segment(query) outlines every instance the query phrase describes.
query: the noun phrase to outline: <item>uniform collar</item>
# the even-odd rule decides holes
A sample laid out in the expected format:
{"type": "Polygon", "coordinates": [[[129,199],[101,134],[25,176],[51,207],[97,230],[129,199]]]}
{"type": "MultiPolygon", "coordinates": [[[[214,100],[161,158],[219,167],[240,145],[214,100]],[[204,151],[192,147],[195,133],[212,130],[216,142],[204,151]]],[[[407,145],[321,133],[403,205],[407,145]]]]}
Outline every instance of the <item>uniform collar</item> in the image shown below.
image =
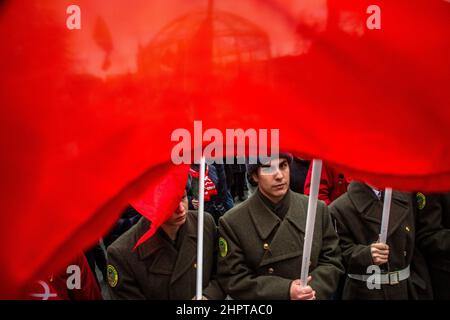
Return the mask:
{"type": "Polygon", "coordinates": [[[382,193],[383,195],[382,191],[374,188],[372,188],[372,190],[380,201],[382,198],[382,193]]]}
{"type": "Polygon", "coordinates": [[[358,211],[358,212],[363,213],[371,206],[374,202],[379,200],[378,198],[371,188],[365,184],[356,181],[352,181],[348,188],[348,195],[350,199],[353,203],[358,211]]]}
{"type": "MultiPolygon", "coordinates": [[[[255,192],[249,200],[249,212],[254,225],[261,239],[267,239],[273,231],[282,221],[262,200],[255,192]]],[[[285,219],[286,220],[296,226],[299,230],[304,231],[306,222],[303,215],[299,214],[306,209],[300,201],[296,201],[297,198],[293,196],[292,191],[288,190],[289,193],[288,197],[290,204],[285,219]]]]}
{"type": "MultiPolygon", "coordinates": [[[[381,201],[377,196],[372,188],[365,184],[357,181],[352,181],[348,188],[348,195],[350,199],[354,204],[359,213],[364,213],[374,202],[381,201]]],[[[406,205],[408,204],[408,198],[404,193],[393,190],[392,197],[391,199],[406,205]]]]}
{"type": "MultiPolygon", "coordinates": [[[[348,196],[350,200],[354,205],[356,209],[364,219],[373,223],[373,227],[378,230],[381,224],[383,207],[383,201],[379,200],[371,188],[365,184],[357,181],[352,181],[348,188],[348,196]]],[[[402,223],[408,215],[411,209],[410,198],[409,200],[407,194],[393,190],[391,206],[391,212],[389,220],[388,237],[394,233],[402,223]]]]}
{"type": "Polygon", "coordinates": [[[274,203],[262,193],[260,189],[258,188],[256,193],[260,198],[265,205],[267,207],[281,219],[283,219],[286,215],[290,205],[290,192],[287,192],[283,198],[277,203],[274,203]]]}
{"type": "MultiPolygon", "coordinates": [[[[167,246],[168,242],[160,235],[157,230],[154,235],[146,241],[136,248],[139,257],[142,261],[148,257],[161,248],[167,246]]],[[[136,243],[150,228],[150,221],[143,216],[138,223],[136,232],[135,237],[136,243]]]]}
{"type": "MultiPolygon", "coordinates": [[[[153,254],[160,249],[165,247],[169,250],[176,250],[176,249],[167,237],[163,236],[158,228],[158,230],[153,236],[142,244],[136,249],[139,257],[142,260],[144,260],[153,254]]],[[[189,210],[187,214],[186,222],[179,231],[177,241],[183,241],[187,238],[193,239],[195,242],[197,238],[196,225],[193,223],[188,223],[188,220],[192,220],[194,214],[189,210]]],[[[138,223],[135,238],[136,236],[136,241],[149,230],[151,224],[149,220],[144,217],[142,217],[138,223]]],[[[182,248],[183,244],[179,247],[182,248]]]]}

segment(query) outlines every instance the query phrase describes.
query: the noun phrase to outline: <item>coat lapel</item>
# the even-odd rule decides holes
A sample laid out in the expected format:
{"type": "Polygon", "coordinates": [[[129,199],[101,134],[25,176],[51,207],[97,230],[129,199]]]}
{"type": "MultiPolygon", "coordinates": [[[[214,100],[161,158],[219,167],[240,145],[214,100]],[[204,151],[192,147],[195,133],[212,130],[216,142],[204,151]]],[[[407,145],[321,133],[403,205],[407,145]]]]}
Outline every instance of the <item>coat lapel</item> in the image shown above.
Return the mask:
{"type": "MultiPolygon", "coordinates": [[[[138,254],[139,259],[144,261],[152,257],[154,258],[146,264],[149,272],[156,274],[164,275],[168,276],[172,274],[173,261],[177,258],[177,251],[161,234],[159,229],[153,236],[142,244],[136,249],[138,254]]],[[[144,218],[142,218],[136,234],[136,242],[149,228],[150,222],[144,218]]]]}
{"type": "MultiPolygon", "coordinates": [[[[301,201],[290,191],[289,208],[285,218],[281,221],[275,214],[260,201],[262,206],[264,206],[264,211],[260,211],[257,216],[262,218],[258,221],[257,228],[262,240],[266,240],[275,228],[279,225],[269,244],[269,248],[262,257],[259,267],[263,267],[270,264],[302,255],[303,245],[303,240],[306,221],[306,209],[301,201]]],[[[256,211],[253,215],[256,220],[256,211]]]]}
{"type": "MultiPolygon", "coordinates": [[[[145,260],[149,257],[154,254],[161,249],[167,247],[167,241],[162,237],[158,231],[154,235],[142,244],[136,249],[140,260],[145,260]]],[[[144,234],[149,230],[150,224],[148,220],[143,217],[138,223],[137,227],[136,238],[136,242],[144,234]]]]}
{"type": "Polygon", "coordinates": [[[188,270],[192,268],[195,261],[197,257],[196,253],[197,251],[197,221],[196,217],[189,211],[187,220],[184,227],[185,227],[180,234],[181,240],[181,246],[178,252],[178,254],[170,282],[172,284],[183,276],[188,270]]]}
{"type": "Polygon", "coordinates": [[[388,237],[390,237],[402,224],[408,216],[408,214],[412,209],[409,204],[409,200],[405,194],[394,190],[392,195],[392,199],[391,212],[389,222],[388,237]],[[391,213],[395,212],[395,214],[391,213]]]}
{"type": "Polygon", "coordinates": [[[256,229],[259,236],[262,240],[266,240],[277,226],[281,223],[281,219],[267,207],[264,203],[259,197],[256,192],[249,200],[249,211],[251,219],[256,229]]]}
{"type": "Polygon", "coordinates": [[[290,207],[286,216],[286,219],[294,226],[303,234],[305,233],[306,223],[306,219],[307,207],[305,207],[303,202],[290,191],[291,192],[291,196],[290,201],[291,202],[290,207]]]}
{"type": "Polygon", "coordinates": [[[359,182],[353,181],[350,185],[348,194],[350,199],[361,216],[362,218],[375,224],[378,226],[381,225],[382,209],[382,204],[373,191],[370,187],[364,184],[359,182]]]}
{"type": "MultiPolygon", "coordinates": [[[[361,216],[364,219],[371,223],[367,226],[372,229],[375,234],[379,234],[381,228],[381,224],[383,207],[383,202],[379,200],[371,188],[363,183],[353,181],[350,185],[348,194],[350,199],[361,216]]],[[[394,190],[393,192],[390,213],[388,231],[388,237],[392,235],[398,228],[406,218],[408,214],[408,200],[405,194],[394,190]]]]}

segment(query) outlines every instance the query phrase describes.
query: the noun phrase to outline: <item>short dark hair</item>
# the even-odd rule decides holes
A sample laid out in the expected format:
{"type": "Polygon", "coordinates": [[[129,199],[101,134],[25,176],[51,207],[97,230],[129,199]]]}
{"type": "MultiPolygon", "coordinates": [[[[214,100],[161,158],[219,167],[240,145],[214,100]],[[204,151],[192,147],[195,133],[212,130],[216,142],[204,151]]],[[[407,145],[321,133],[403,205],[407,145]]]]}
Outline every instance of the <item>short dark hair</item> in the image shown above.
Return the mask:
{"type": "MultiPolygon", "coordinates": [[[[262,166],[263,165],[258,158],[257,163],[253,164],[250,164],[250,162],[248,158],[246,158],[246,167],[249,178],[250,177],[255,173],[257,173],[258,168],[262,166]]],[[[287,160],[289,165],[290,165],[293,159],[293,157],[290,153],[284,152],[280,152],[279,154],[279,158],[283,158],[287,160]]]]}

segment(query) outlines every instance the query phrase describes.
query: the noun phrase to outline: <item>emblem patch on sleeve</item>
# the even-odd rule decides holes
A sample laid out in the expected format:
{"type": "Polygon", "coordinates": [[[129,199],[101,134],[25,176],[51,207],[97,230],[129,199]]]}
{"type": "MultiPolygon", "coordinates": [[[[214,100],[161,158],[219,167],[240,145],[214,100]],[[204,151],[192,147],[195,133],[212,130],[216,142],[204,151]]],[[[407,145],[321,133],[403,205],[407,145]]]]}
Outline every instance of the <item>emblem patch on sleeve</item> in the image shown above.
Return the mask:
{"type": "Polygon", "coordinates": [[[219,245],[220,255],[221,257],[225,257],[227,255],[228,251],[228,245],[226,240],[222,237],[220,237],[219,240],[219,245]]]}
{"type": "Polygon", "coordinates": [[[417,205],[419,210],[423,210],[426,205],[426,198],[424,194],[419,192],[416,195],[417,205]]]}
{"type": "Polygon", "coordinates": [[[118,279],[118,273],[116,269],[113,265],[108,264],[107,269],[107,277],[108,283],[113,289],[116,285],[117,287],[118,279]]]}

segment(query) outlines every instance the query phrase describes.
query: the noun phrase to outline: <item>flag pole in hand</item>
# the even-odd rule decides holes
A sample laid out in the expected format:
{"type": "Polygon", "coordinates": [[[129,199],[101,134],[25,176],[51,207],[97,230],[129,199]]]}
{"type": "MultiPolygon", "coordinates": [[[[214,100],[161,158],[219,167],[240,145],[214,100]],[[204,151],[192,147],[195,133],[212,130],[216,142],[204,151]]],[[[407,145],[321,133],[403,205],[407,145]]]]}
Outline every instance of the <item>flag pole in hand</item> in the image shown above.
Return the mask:
{"type": "Polygon", "coordinates": [[[309,264],[311,252],[311,249],[314,231],[315,220],[317,208],[318,196],[322,166],[322,160],[313,159],[312,167],[312,173],[311,188],[308,205],[306,224],[306,228],[304,242],[302,263],[301,272],[301,283],[302,287],[306,287],[309,270],[309,264]]]}
{"type": "Polygon", "coordinates": [[[392,188],[385,188],[385,193],[383,207],[382,219],[380,237],[379,242],[385,244],[386,244],[387,238],[388,229],[390,212],[392,196],[392,188]]]}
{"type": "Polygon", "coordinates": [[[198,219],[198,225],[197,258],[197,272],[196,295],[196,300],[202,300],[203,298],[202,288],[203,284],[203,245],[204,223],[204,209],[205,177],[205,173],[206,161],[204,156],[202,156],[200,163],[199,188],[199,196],[198,219]]]}

